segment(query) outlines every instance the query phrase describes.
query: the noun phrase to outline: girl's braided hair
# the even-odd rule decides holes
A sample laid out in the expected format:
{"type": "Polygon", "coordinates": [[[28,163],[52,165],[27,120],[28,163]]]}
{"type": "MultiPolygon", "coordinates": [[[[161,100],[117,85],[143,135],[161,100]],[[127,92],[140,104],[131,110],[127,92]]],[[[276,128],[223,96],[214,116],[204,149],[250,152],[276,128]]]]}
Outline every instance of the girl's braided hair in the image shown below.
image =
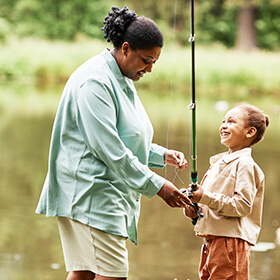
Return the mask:
{"type": "Polygon", "coordinates": [[[132,50],[141,49],[151,49],[155,47],[163,47],[163,37],[161,32],[155,22],[150,19],[143,16],[138,18],[136,12],[129,10],[125,5],[123,9],[113,6],[111,13],[110,11],[103,21],[104,25],[101,29],[104,33],[104,37],[107,41],[112,43],[116,49],[120,49],[124,42],[128,42],[132,50]]]}

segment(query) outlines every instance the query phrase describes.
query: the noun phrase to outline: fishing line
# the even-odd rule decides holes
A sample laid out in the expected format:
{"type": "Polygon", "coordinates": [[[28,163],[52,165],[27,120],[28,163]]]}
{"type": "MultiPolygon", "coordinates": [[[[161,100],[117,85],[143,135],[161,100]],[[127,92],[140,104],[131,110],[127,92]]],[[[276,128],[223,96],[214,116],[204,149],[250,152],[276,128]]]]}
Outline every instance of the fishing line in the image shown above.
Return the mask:
{"type": "Polygon", "coordinates": [[[178,178],[183,185],[185,184],[183,180],[181,178],[178,173],[179,171],[179,169],[175,167],[174,168],[174,173],[175,173],[174,177],[172,181],[173,184],[176,178],[178,178]]]}
{"type": "MultiPolygon", "coordinates": [[[[171,69],[170,88],[170,93],[169,112],[169,116],[167,129],[166,138],[166,147],[168,150],[169,146],[169,136],[171,124],[172,107],[173,91],[173,73],[174,49],[176,33],[176,28],[177,10],[177,0],[175,0],[174,9],[174,15],[173,30],[172,47],[171,52],[172,56],[171,69]]],[[[167,167],[166,165],[165,172],[165,180],[167,177],[167,167]]],[[[176,177],[176,174],[175,175],[176,177]]]]}
{"type": "MultiPolygon", "coordinates": [[[[176,30],[177,10],[177,0],[175,0],[174,7],[174,12],[173,31],[172,46],[171,51],[172,57],[171,68],[170,87],[170,96],[169,111],[169,115],[167,131],[166,136],[166,147],[168,150],[169,144],[169,136],[171,124],[172,111],[173,91],[173,75],[174,63],[173,65],[174,59],[174,50],[176,34],[176,30]]],[[[185,184],[178,174],[179,173],[179,169],[175,167],[174,170],[174,177],[172,181],[173,184],[177,177],[183,185],[184,184],[185,184]]],[[[167,177],[167,167],[166,165],[165,172],[165,180],[167,177]]]]}

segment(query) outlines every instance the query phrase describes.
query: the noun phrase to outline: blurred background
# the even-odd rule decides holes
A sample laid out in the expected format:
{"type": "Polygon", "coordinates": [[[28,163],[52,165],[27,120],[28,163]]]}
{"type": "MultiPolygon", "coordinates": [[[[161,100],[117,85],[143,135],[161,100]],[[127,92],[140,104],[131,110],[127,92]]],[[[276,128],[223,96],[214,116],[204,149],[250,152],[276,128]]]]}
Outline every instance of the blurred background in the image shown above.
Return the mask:
{"type": "MultiPolygon", "coordinates": [[[[66,278],[63,257],[55,218],[47,218],[34,213],[47,171],[49,143],[54,117],[65,82],[74,70],[87,59],[99,53],[106,47],[111,48],[105,41],[101,30],[103,19],[114,5],[120,7],[127,6],[138,14],[152,18],[163,32],[165,43],[160,59],[153,68],[153,72],[135,85],[156,131],[153,141],[169,148],[183,151],[190,162],[191,114],[188,108],[190,101],[191,54],[188,39],[190,35],[189,0],[149,0],[106,1],[98,0],[0,0],[0,280],[57,280],[66,278]]],[[[271,121],[264,140],[253,148],[253,156],[266,175],[266,185],[262,231],[257,246],[252,247],[251,266],[251,280],[278,280],[280,260],[280,208],[279,204],[280,188],[280,145],[280,0],[215,1],[197,0],[195,4],[197,124],[198,167],[199,181],[207,169],[210,155],[227,150],[220,144],[218,128],[226,111],[238,103],[245,102],[255,105],[269,115],[271,121]]],[[[197,271],[202,240],[194,235],[192,223],[182,215],[182,209],[171,209],[157,197],[150,199],[143,197],[139,229],[139,247],[128,242],[130,262],[129,280],[198,280],[197,271]]],[[[189,186],[190,170],[179,172],[169,167],[162,170],[153,170],[172,181],[179,188],[189,186]]]]}

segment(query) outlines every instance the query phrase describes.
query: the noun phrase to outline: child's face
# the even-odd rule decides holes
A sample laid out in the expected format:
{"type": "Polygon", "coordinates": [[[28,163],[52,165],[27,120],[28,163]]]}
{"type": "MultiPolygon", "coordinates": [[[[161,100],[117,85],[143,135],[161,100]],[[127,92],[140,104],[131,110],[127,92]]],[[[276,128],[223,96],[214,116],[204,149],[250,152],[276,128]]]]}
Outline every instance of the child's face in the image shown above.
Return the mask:
{"type": "Polygon", "coordinates": [[[251,139],[248,135],[250,128],[246,127],[246,113],[242,110],[238,108],[233,108],[224,117],[222,125],[220,127],[220,131],[221,143],[227,147],[229,148],[229,152],[234,152],[250,146],[251,140],[251,139]]]}

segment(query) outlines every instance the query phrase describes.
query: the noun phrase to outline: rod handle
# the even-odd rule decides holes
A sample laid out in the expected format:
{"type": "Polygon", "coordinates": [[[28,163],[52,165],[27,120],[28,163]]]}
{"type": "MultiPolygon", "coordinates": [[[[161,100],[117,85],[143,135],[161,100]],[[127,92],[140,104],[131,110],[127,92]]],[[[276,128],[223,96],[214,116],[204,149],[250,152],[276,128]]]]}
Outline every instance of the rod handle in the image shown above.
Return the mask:
{"type": "MultiPolygon", "coordinates": [[[[194,209],[197,216],[196,218],[192,218],[192,223],[194,226],[197,222],[198,218],[203,218],[204,216],[204,214],[200,212],[198,207],[197,203],[189,203],[186,201],[184,202],[189,205],[194,209]]],[[[192,196],[191,191],[189,191],[185,189],[181,189],[181,191],[183,194],[187,194],[187,191],[188,193],[188,197],[191,198],[192,196]]]]}

